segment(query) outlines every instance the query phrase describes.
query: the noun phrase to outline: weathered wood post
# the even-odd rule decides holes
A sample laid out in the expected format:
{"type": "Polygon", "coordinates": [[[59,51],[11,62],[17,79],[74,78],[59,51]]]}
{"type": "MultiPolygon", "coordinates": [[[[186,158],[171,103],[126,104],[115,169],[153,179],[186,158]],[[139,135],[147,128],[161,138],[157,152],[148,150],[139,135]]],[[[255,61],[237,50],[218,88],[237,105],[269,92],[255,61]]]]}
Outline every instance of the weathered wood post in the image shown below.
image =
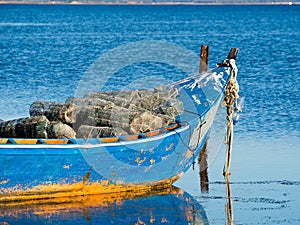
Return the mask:
{"type": "MultiPolygon", "coordinates": [[[[199,157],[198,159],[200,172],[199,171],[200,179],[201,193],[208,193],[209,188],[208,183],[208,177],[207,166],[208,168],[207,161],[207,150],[206,152],[207,146],[207,141],[204,146],[200,152],[199,157]]],[[[209,50],[209,46],[205,45],[202,45],[201,47],[200,60],[200,64],[199,73],[202,73],[207,71],[208,67],[208,60],[209,50]]]]}
{"type": "MultiPolygon", "coordinates": [[[[234,66],[230,64],[232,70],[230,80],[227,85],[225,92],[225,96],[224,103],[227,109],[227,122],[226,145],[227,143],[226,152],[226,156],[225,163],[223,171],[223,175],[226,176],[230,176],[231,156],[233,137],[233,119],[232,117],[234,109],[234,105],[238,96],[238,87],[236,79],[237,71],[235,64],[234,65],[234,66]],[[234,90],[237,93],[233,93],[234,90]]],[[[237,55],[238,51],[238,48],[232,48],[227,57],[228,60],[232,59],[236,60],[237,55]]]]}
{"type": "Polygon", "coordinates": [[[237,55],[238,51],[238,48],[232,48],[229,53],[227,57],[227,59],[232,59],[236,60],[237,55]]]}
{"type": "Polygon", "coordinates": [[[203,73],[203,72],[207,71],[208,67],[208,60],[209,50],[209,46],[205,45],[202,45],[201,47],[200,60],[200,64],[199,73],[203,73]]]}

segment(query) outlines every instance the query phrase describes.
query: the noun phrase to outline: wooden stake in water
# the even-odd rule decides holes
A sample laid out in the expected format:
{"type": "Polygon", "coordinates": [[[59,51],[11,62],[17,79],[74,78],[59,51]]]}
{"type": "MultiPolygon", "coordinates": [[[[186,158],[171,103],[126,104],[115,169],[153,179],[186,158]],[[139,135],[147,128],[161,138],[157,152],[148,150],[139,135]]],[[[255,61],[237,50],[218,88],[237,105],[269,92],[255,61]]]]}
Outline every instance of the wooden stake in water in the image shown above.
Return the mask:
{"type": "Polygon", "coordinates": [[[227,58],[230,66],[232,70],[231,72],[230,79],[228,83],[225,92],[224,106],[225,105],[227,109],[227,128],[226,139],[225,143],[227,144],[226,151],[226,158],[223,173],[224,176],[229,176],[230,174],[231,156],[233,137],[233,113],[235,109],[236,101],[238,97],[238,93],[239,89],[238,84],[236,79],[237,73],[237,68],[235,64],[235,60],[237,56],[238,50],[237,48],[232,48],[227,58]]]}
{"type": "Polygon", "coordinates": [[[202,45],[201,47],[200,60],[200,64],[199,73],[203,73],[203,72],[207,71],[208,67],[208,60],[209,50],[209,46],[205,45],[202,45]]]}
{"type": "MultiPolygon", "coordinates": [[[[208,193],[209,188],[208,183],[208,177],[207,166],[208,168],[207,159],[207,153],[206,149],[207,145],[207,141],[204,146],[200,152],[198,160],[199,164],[200,172],[200,176],[201,192],[204,193],[208,193]]],[[[207,71],[208,69],[208,60],[209,50],[209,46],[205,45],[202,45],[201,47],[200,58],[200,65],[199,72],[202,73],[207,71]]]]}

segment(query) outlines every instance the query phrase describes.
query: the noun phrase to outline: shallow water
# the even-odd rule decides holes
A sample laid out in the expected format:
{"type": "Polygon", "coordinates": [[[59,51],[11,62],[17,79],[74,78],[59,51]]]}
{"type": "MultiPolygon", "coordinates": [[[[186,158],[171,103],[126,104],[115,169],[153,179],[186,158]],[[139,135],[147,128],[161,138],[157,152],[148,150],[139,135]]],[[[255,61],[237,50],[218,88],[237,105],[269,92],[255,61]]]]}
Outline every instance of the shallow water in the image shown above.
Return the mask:
{"type": "MultiPolygon", "coordinates": [[[[234,219],[234,224],[299,224],[300,220],[298,209],[300,204],[299,177],[296,171],[299,171],[299,148],[296,144],[298,140],[287,140],[283,138],[275,144],[272,139],[266,140],[264,138],[263,143],[256,140],[246,145],[244,141],[240,141],[236,135],[232,159],[232,163],[230,180],[232,204],[234,219]]],[[[197,171],[190,170],[177,184],[183,189],[188,189],[191,194],[201,203],[205,210],[209,219],[209,224],[220,224],[227,220],[225,212],[226,194],[226,183],[222,175],[222,167],[225,157],[224,151],[221,150],[219,155],[210,166],[208,170],[209,183],[208,184],[208,192],[201,192],[199,176],[197,176],[197,171]]]]}
{"type": "MultiPolygon", "coordinates": [[[[103,88],[138,87],[146,84],[150,87],[181,78],[186,74],[197,70],[200,44],[208,44],[210,48],[210,67],[224,58],[231,47],[238,47],[240,51],[237,62],[239,69],[238,77],[242,94],[245,96],[245,107],[240,121],[235,128],[234,145],[230,182],[232,206],[233,224],[299,224],[300,190],[299,164],[300,152],[300,118],[299,110],[300,80],[299,76],[300,66],[300,29],[300,6],[126,6],[64,6],[0,5],[0,74],[1,82],[0,119],[11,119],[28,115],[28,107],[35,100],[63,101],[68,97],[76,95],[83,81],[86,81],[86,72],[98,57],[107,56],[119,47],[129,43],[161,41],[177,45],[167,50],[168,54],[162,54],[159,59],[137,54],[134,63],[117,70],[121,64],[108,66],[116,69],[106,82],[101,84],[103,88]],[[173,66],[163,57],[177,53],[182,48],[191,58],[190,64],[185,68],[186,63],[175,60],[173,66]],[[139,57],[145,57],[146,62],[138,62],[139,57]]],[[[150,209],[134,212],[125,207],[126,217],[121,215],[115,201],[106,207],[88,210],[80,205],[78,214],[61,209],[55,214],[32,214],[32,222],[48,224],[64,224],[68,223],[89,224],[133,224],[137,222],[154,223],[185,224],[190,223],[201,224],[197,218],[204,217],[205,224],[220,224],[227,223],[226,210],[226,183],[222,175],[225,151],[222,142],[223,124],[211,135],[209,148],[208,192],[201,193],[198,167],[190,171],[175,184],[194,200],[191,207],[199,207],[188,218],[174,208],[173,196],[164,211],[155,211],[156,205],[152,206],[157,220],[153,221],[150,214],[142,214],[150,209]],[[178,214],[177,220],[163,220],[162,216],[178,214]],[[131,219],[126,219],[129,214],[131,219]]],[[[19,216],[12,219],[0,219],[0,224],[22,224],[19,216]]],[[[134,205],[138,207],[148,200],[145,196],[135,200],[134,205]]],[[[128,50],[121,55],[126,62],[128,50]]],[[[181,211],[191,211],[190,206],[181,211]]],[[[149,53],[145,46],[144,53],[149,53]]],[[[186,201],[180,203],[186,206],[186,201]]]]}

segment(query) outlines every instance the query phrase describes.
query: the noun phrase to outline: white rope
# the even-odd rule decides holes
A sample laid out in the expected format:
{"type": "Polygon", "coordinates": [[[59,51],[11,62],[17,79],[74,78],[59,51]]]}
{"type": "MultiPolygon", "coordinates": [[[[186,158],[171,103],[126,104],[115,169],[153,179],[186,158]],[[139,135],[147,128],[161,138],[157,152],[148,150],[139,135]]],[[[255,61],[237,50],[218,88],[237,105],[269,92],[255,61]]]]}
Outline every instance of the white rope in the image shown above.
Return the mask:
{"type": "Polygon", "coordinates": [[[227,60],[227,61],[232,69],[231,72],[230,79],[226,87],[225,91],[225,95],[224,102],[223,102],[227,109],[227,118],[226,116],[227,121],[226,136],[225,142],[226,146],[226,158],[224,167],[223,171],[223,175],[226,176],[230,175],[230,172],[231,156],[233,137],[233,112],[236,111],[241,111],[241,110],[237,105],[237,100],[239,97],[238,93],[239,91],[239,86],[236,78],[238,70],[234,59],[229,59],[231,60],[227,60]]]}

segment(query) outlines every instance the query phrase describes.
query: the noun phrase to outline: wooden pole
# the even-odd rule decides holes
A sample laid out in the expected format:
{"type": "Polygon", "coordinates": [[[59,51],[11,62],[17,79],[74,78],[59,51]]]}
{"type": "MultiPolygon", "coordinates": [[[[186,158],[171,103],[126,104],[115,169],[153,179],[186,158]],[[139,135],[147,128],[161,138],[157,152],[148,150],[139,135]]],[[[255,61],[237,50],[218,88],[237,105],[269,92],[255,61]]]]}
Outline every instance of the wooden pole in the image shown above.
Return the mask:
{"type": "MultiPolygon", "coordinates": [[[[235,88],[237,88],[233,85],[237,82],[235,77],[237,72],[237,69],[232,67],[232,65],[231,64],[232,69],[231,73],[231,77],[229,83],[227,84],[226,91],[225,90],[226,95],[225,99],[229,99],[230,101],[226,103],[227,113],[227,122],[228,120],[226,138],[227,143],[226,152],[226,157],[223,172],[223,174],[225,177],[230,175],[231,156],[233,137],[233,128],[234,130],[232,115],[234,110],[233,108],[234,103],[237,99],[234,97],[232,97],[232,93],[235,88]]],[[[227,57],[227,59],[232,59],[236,60],[236,59],[238,52],[238,48],[232,48],[229,53],[227,57]]]]}
{"type": "Polygon", "coordinates": [[[233,127],[232,118],[228,128],[229,129],[227,133],[227,145],[226,156],[224,168],[223,174],[225,177],[231,175],[230,171],[231,161],[232,142],[233,140],[233,127]]]}
{"type": "Polygon", "coordinates": [[[200,66],[199,73],[202,73],[208,70],[208,60],[209,50],[209,46],[205,45],[203,45],[201,46],[200,61],[200,66]]]}
{"type": "Polygon", "coordinates": [[[227,59],[232,59],[236,60],[236,59],[238,52],[239,49],[237,48],[232,48],[229,53],[227,57],[227,59]]]}
{"type": "MultiPolygon", "coordinates": [[[[200,178],[201,192],[204,193],[208,193],[209,188],[208,184],[207,159],[207,153],[206,149],[207,145],[207,141],[204,146],[200,152],[198,160],[199,164],[200,172],[199,171],[200,178]]],[[[207,71],[208,69],[208,60],[209,50],[209,46],[205,45],[202,45],[201,47],[200,58],[200,64],[199,73],[202,73],[207,71]]]]}

